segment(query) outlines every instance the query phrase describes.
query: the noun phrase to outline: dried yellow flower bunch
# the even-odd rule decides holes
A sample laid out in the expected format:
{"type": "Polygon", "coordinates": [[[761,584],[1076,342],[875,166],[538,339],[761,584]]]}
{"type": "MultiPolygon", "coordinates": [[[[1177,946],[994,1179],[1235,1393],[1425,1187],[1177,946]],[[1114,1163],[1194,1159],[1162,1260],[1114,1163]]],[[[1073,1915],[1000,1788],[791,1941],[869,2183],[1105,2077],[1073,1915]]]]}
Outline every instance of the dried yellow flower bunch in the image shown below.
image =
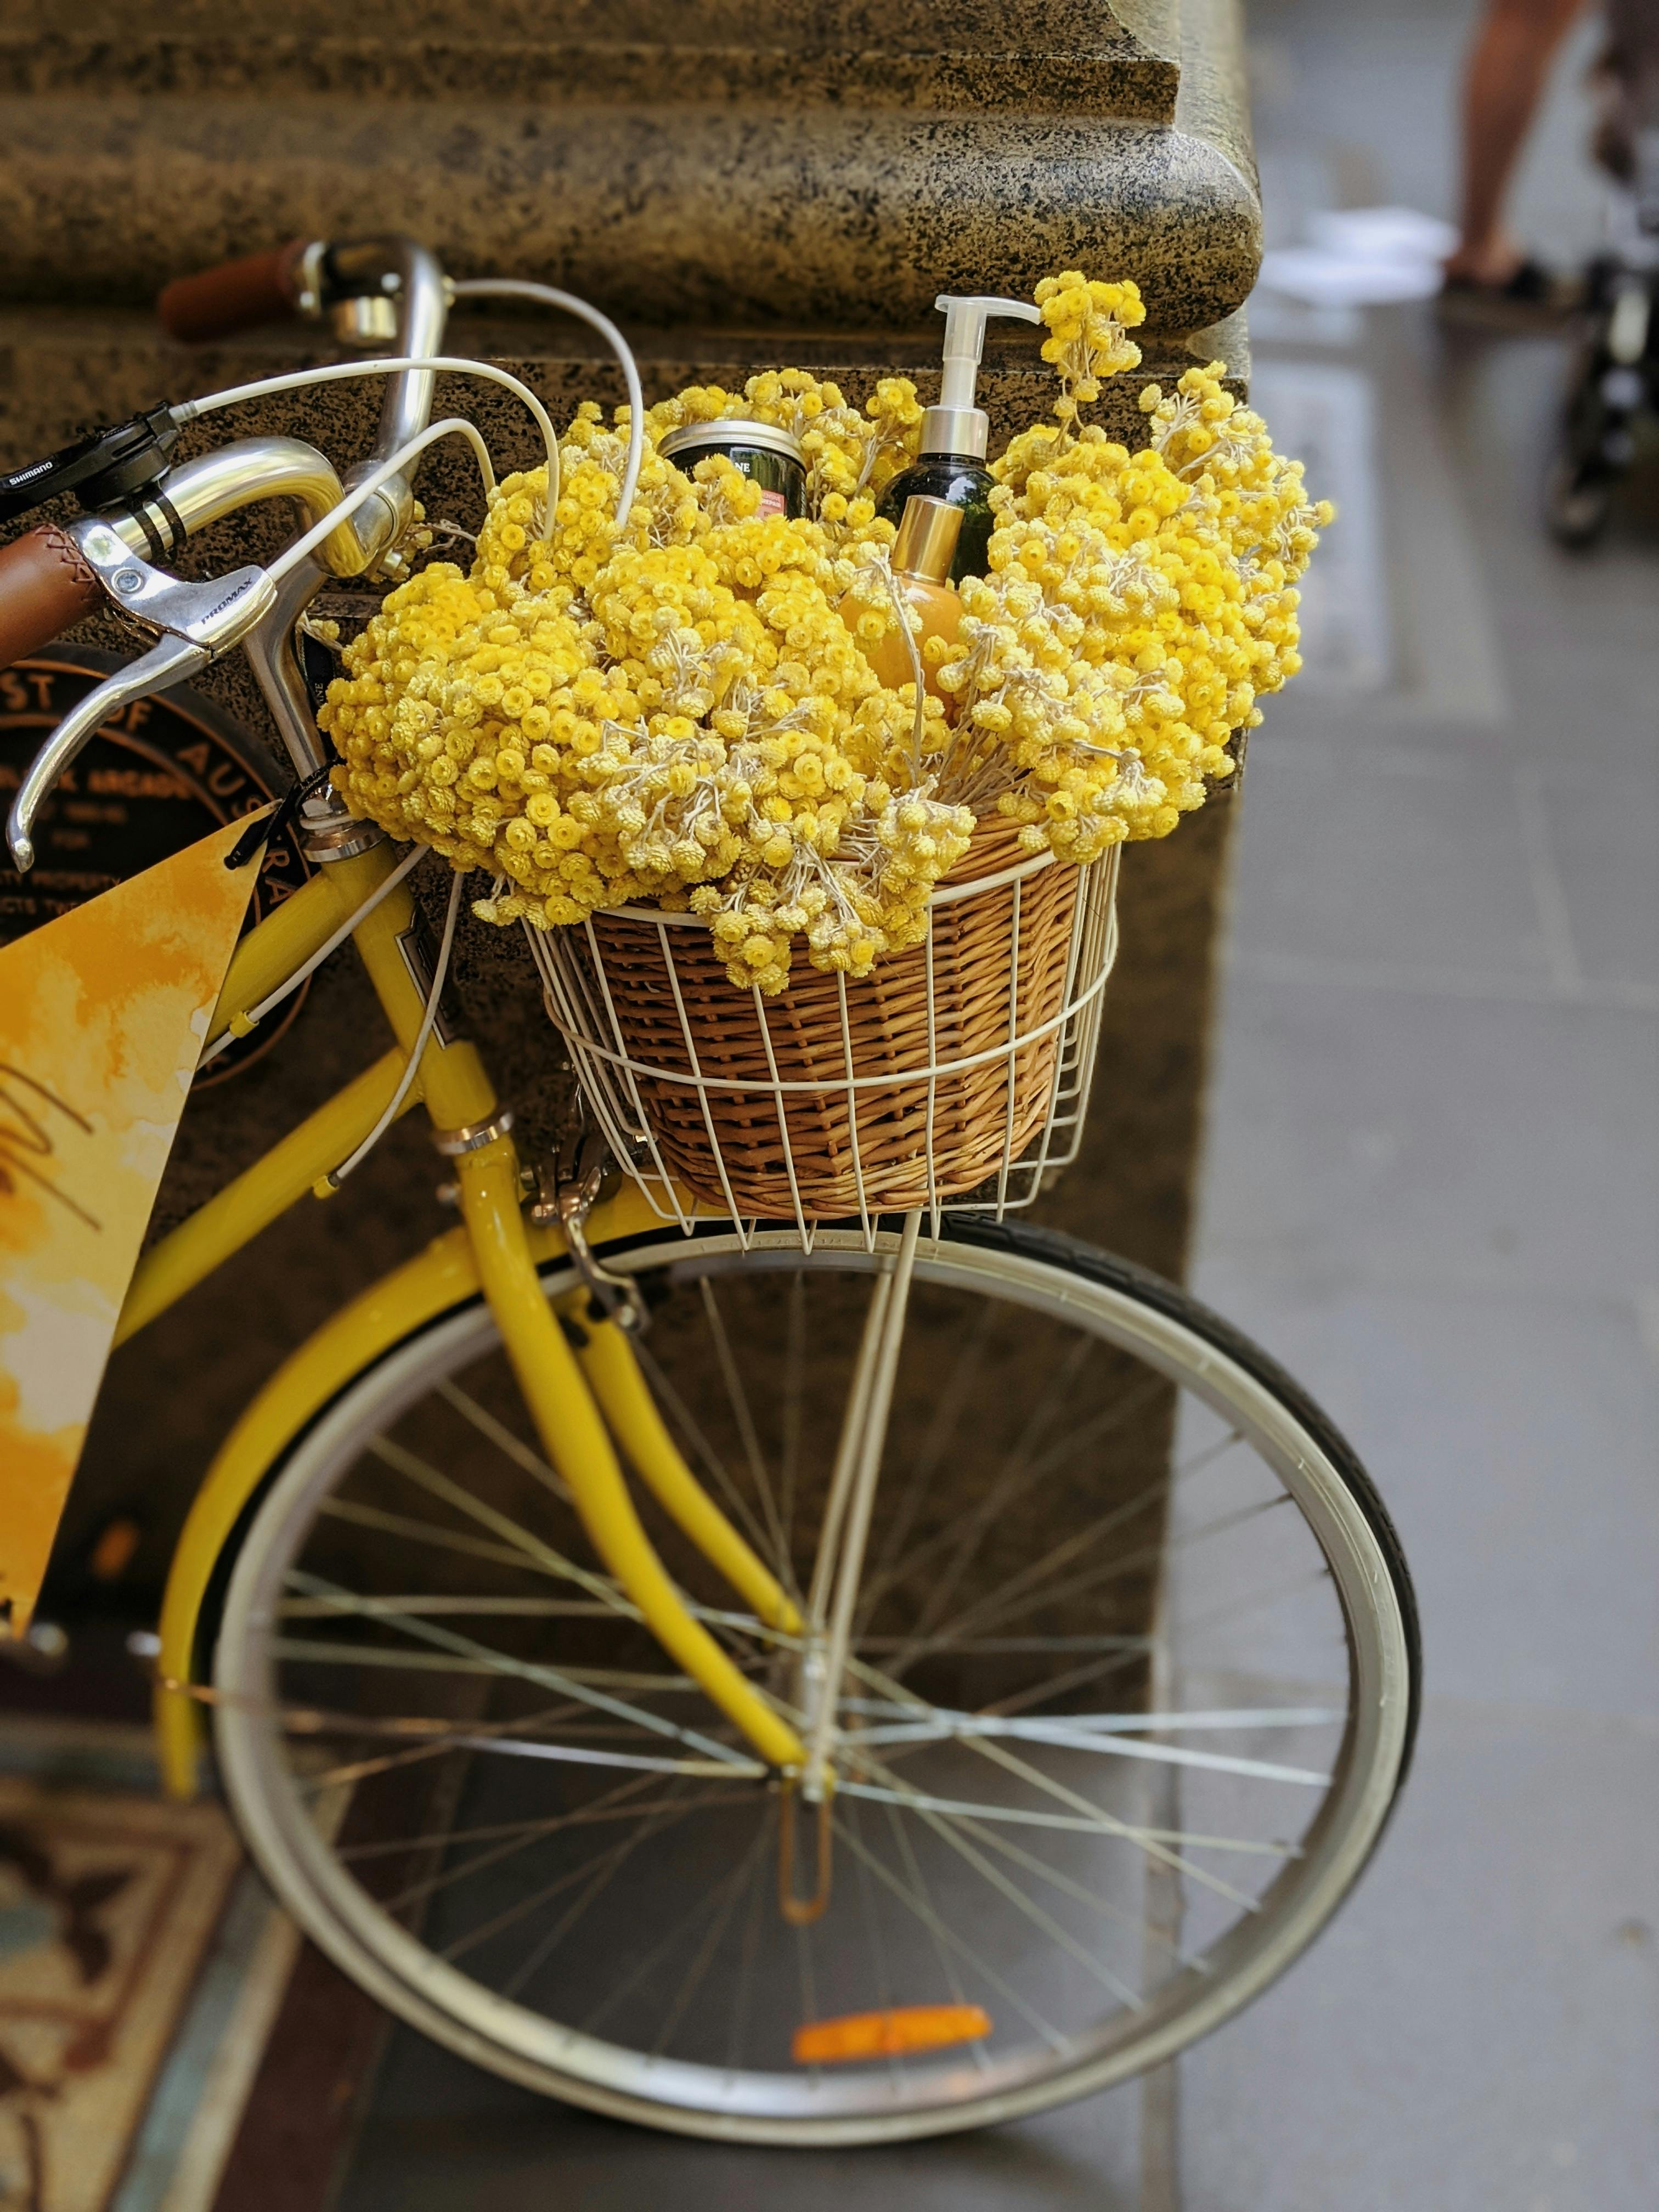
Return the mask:
{"type": "Polygon", "coordinates": [[[1300,465],[1275,455],[1265,423],[1224,391],[1221,363],[1187,370],[1170,395],[1151,385],[1139,395],[1151,441],[1133,454],[1095,427],[1078,428],[1078,408],[1097,397],[1100,378],[1139,365],[1139,352],[1126,335],[1145,315],[1134,286],[1092,283],[1073,271],[1040,283],[1035,295],[1050,334],[1042,351],[1062,378],[1055,422],[1020,434],[995,465],[989,575],[963,582],[963,621],[936,678],[955,708],[951,750],[938,769],[942,785],[1023,823],[1022,843],[1085,864],[1124,840],[1162,836],[1204,800],[1207,781],[1231,775],[1230,734],[1260,722],[1257,696],[1277,689],[1298,669],[1296,582],[1333,510],[1307,499],[1300,465]]]}
{"type": "Polygon", "coordinates": [[[704,915],[735,983],[781,990],[798,944],[816,967],[863,976],[878,957],[925,936],[931,890],[965,851],[976,817],[997,810],[1018,820],[1026,845],[1087,861],[1121,838],[1163,835],[1231,765],[1222,745],[1296,665],[1295,583],[1323,520],[1256,418],[1222,391],[1219,368],[1188,372],[1173,394],[1144,393],[1152,444],[1133,456],[1077,422],[1103,376],[1139,362],[1127,332],[1143,315],[1133,285],[1101,285],[1069,273],[1037,288],[1061,392],[1053,423],[1022,434],[999,465],[990,576],[964,583],[961,639],[927,648],[946,700],[879,683],[840,609],[847,595],[863,639],[903,621],[875,496],[915,455],[921,411],[908,380],[884,379],[861,411],[803,371],[768,372],[736,393],[696,386],[648,411],[644,461],[630,514],[617,523],[628,421],[584,404],[561,444],[559,486],[549,514],[546,468],[505,478],[493,495],[470,572],[434,562],[391,593],[346,656],[321,718],[341,754],[341,787],[356,811],[495,880],[473,910],[488,921],[559,927],[605,906],[647,902],[704,915]],[[758,489],[722,456],[684,476],[656,451],[668,429],[728,414],[788,428],[808,459],[809,517],[762,515],[758,489]]]}

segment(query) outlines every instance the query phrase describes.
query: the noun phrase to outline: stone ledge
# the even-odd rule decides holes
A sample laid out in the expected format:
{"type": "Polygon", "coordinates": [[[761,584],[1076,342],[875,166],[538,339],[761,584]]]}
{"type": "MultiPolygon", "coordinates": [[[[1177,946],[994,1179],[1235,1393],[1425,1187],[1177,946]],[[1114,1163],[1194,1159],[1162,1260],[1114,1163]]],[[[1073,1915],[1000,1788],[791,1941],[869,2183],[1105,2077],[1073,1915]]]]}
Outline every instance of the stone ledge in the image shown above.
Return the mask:
{"type": "Polygon", "coordinates": [[[1182,331],[1216,322],[1243,303],[1260,264],[1260,203],[1237,162],[1204,137],[1152,125],[1038,116],[921,117],[817,109],[796,115],[712,106],[659,112],[589,106],[543,112],[487,106],[179,100],[87,100],[57,98],[0,100],[0,131],[9,156],[0,180],[0,296],[137,304],[175,275],[292,236],[406,231],[427,240],[457,271],[498,270],[556,281],[641,322],[902,325],[924,319],[937,291],[1026,291],[1044,272],[1076,264],[1140,283],[1153,328],[1182,331]]]}
{"type": "Polygon", "coordinates": [[[464,102],[486,100],[550,107],[705,103],[757,104],[784,109],[846,105],[866,112],[921,108],[940,112],[1051,112],[1171,123],[1180,76],[1175,64],[1119,49],[1018,54],[951,46],[941,51],[842,50],[430,38],[408,42],[351,36],[189,39],[163,33],[137,45],[71,33],[25,39],[0,34],[0,90],[13,97],[93,96],[464,102]]]}
{"type": "MultiPolygon", "coordinates": [[[[1176,55],[1183,0],[494,0],[483,15],[477,0],[382,0],[362,38],[391,49],[434,39],[650,46],[666,50],[726,47],[803,52],[826,51],[933,52],[945,40],[959,50],[1001,53],[1116,52],[1127,60],[1176,55]]],[[[195,45],[215,42],[253,46],[275,39],[322,42],[340,33],[340,0],[77,0],[70,22],[62,0],[8,0],[6,36],[17,42],[99,41],[138,52],[158,37],[195,45]]]]}

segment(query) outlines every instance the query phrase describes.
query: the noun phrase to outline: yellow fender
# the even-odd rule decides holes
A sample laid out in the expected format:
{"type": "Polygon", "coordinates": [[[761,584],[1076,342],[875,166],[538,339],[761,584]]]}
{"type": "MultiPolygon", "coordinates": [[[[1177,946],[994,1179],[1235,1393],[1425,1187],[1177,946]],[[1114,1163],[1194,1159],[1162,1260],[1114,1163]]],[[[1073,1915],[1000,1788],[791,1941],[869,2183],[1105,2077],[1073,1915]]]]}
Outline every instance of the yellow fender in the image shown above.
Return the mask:
{"type": "MultiPolygon", "coordinates": [[[[407,1335],[481,1291],[483,1287],[467,1229],[458,1225],[334,1315],[276,1371],[246,1409],[218,1452],[192,1504],[171,1565],[161,1613],[155,1717],[161,1772],[168,1793],[186,1798],[194,1795],[203,1732],[201,1700],[191,1692],[200,1613],[217,1563],[267,1472],[307,1425],[349,1382],[407,1335]]],[[[628,1183],[592,1218],[588,1234],[597,1245],[663,1226],[636,1187],[628,1183]]],[[[794,1621],[793,1609],[751,1555],[742,1561],[734,1555],[720,1561],[769,1618],[794,1621]]],[[[564,1241],[555,1231],[531,1229],[530,1252],[538,1267],[561,1256],[564,1241]]],[[[647,1451],[647,1478],[663,1489],[655,1455],[647,1451]]],[[[684,1526],[689,1517],[684,1498],[666,1499],[684,1526]]]]}

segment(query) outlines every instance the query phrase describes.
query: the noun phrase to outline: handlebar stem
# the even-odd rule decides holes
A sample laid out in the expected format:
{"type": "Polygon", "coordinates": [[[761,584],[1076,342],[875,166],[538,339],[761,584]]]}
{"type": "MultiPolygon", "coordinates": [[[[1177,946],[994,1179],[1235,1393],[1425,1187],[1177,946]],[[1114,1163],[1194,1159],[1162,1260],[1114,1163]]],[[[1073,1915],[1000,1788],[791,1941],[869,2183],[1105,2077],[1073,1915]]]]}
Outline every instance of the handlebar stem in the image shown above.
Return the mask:
{"type": "Polygon", "coordinates": [[[243,642],[245,655],[299,779],[302,781],[322,767],[327,757],[317,730],[309,694],[295,654],[295,631],[299,619],[327,578],[315,555],[300,564],[278,583],[274,605],[243,642]]]}
{"type": "MultiPolygon", "coordinates": [[[[376,274],[398,301],[398,351],[415,358],[441,352],[451,295],[438,258],[419,242],[405,237],[387,237],[330,247],[327,263],[337,282],[362,281],[376,274]]],[[[430,420],[436,380],[432,371],[413,371],[388,378],[375,447],[370,457],[346,473],[348,490],[421,434],[430,420]]],[[[408,479],[400,474],[386,483],[359,518],[363,542],[374,544],[371,559],[393,540],[411,518],[414,491],[408,479]],[[390,520],[384,535],[375,538],[382,502],[390,520]]]]}
{"type": "MultiPolygon", "coordinates": [[[[362,574],[394,540],[412,516],[413,490],[408,477],[401,474],[388,481],[279,585],[277,602],[244,643],[252,670],[298,775],[312,774],[326,758],[294,648],[295,626],[328,574],[362,574]]],[[[248,447],[263,448],[270,467],[265,483],[244,496],[259,498],[283,489],[297,499],[314,523],[350,489],[425,428],[430,416],[436,380],[432,371],[413,371],[387,379],[375,447],[368,458],[348,472],[343,485],[323,456],[295,440],[247,441],[248,447]]],[[[303,267],[319,275],[325,265],[336,285],[364,283],[377,278],[398,298],[400,353],[416,358],[441,351],[448,309],[447,283],[437,258],[414,240],[395,236],[335,246],[307,257],[303,267]]],[[[321,795],[310,811],[331,817],[323,827],[337,831],[350,817],[331,790],[321,795]]],[[[168,495],[179,506],[170,480],[168,495]]]]}

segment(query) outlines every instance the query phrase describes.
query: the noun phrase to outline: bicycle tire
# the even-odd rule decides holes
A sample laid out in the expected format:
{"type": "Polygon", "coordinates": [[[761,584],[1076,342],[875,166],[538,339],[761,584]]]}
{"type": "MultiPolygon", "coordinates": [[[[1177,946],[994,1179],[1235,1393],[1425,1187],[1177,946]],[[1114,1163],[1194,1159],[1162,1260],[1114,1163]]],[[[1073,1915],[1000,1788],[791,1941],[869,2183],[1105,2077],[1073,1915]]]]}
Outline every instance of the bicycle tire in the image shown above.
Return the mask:
{"type": "MultiPolygon", "coordinates": [[[[732,2069],[648,2054],[530,2010],[460,1971],[370,1897],[307,1808],[278,1723],[282,1591],[327,1501],[337,1505],[362,1457],[362,1438],[388,1434],[438,1376],[452,1376],[487,1354],[494,1328],[477,1300],[469,1300],[398,1345],[351,1383],[275,1467],[231,1575],[216,1660],[216,1734],[223,1780],[244,1837],[276,1893],[324,1951],[393,2012],[469,2059],[532,2087],[622,2118],[704,2137],[788,2146],[903,2140],[1010,2119],[1104,2087],[1170,2057],[1236,2013],[1298,1956],[1346,1894],[1375,1849],[1409,1764],[1421,1671],[1414,1601],[1399,1540],[1372,1484],[1336,1429],[1276,1362],[1175,1285],[1055,1232],[964,1218],[918,1261],[917,1283],[1076,1331],[1174,1382],[1201,1407],[1220,1408],[1255,1449],[1268,1437],[1302,1532],[1317,1546],[1340,1615],[1352,1686],[1328,1790],[1299,1844],[1237,1925],[1223,1931],[1200,1967],[1183,1967],[1135,2008],[1053,2051],[976,2057],[979,2071],[944,2060],[805,2075],[772,2065],[732,2069]]],[[[781,1231],[746,1254],[718,1228],[689,1240],[669,1230],[605,1248],[604,1261],[681,1291],[713,1281],[761,1300],[761,1276],[859,1282],[876,1267],[856,1233],[823,1232],[809,1257],[781,1231]]],[[[1212,1901],[1182,1875],[1187,1914],[1212,1901]]],[[[572,1286],[560,1265],[544,1272],[550,1296],[572,1286]]],[[[1182,1769],[1182,1788],[1235,1785],[1182,1769]]]]}

